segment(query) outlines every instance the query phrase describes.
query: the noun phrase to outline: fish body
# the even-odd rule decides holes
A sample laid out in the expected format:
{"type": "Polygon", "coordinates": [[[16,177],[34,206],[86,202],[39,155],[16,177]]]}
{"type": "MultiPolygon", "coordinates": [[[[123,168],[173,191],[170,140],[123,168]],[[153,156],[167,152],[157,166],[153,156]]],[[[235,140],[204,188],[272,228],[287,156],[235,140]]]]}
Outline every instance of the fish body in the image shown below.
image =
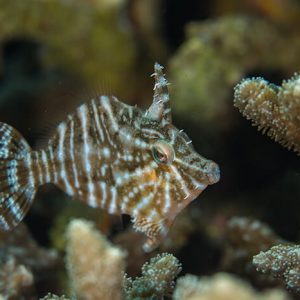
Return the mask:
{"type": "Polygon", "coordinates": [[[205,159],[196,152],[186,134],[172,124],[168,84],[162,72],[162,67],[156,63],[154,69],[155,84],[153,101],[149,109],[145,111],[137,107],[128,105],[120,101],[116,97],[102,95],[82,105],[62,123],[60,123],[45,149],[33,151],[24,139],[15,129],[4,123],[0,123],[0,198],[0,229],[9,231],[21,222],[31,205],[38,187],[46,183],[54,183],[69,195],[84,202],[90,206],[103,208],[111,214],[127,214],[131,216],[135,229],[145,233],[148,238],[144,245],[144,251],[151,251],[163,240],[178,213],[204,190],[207,185],[217,182],[220,176],[219,167],[213,161],[205,159]]]}

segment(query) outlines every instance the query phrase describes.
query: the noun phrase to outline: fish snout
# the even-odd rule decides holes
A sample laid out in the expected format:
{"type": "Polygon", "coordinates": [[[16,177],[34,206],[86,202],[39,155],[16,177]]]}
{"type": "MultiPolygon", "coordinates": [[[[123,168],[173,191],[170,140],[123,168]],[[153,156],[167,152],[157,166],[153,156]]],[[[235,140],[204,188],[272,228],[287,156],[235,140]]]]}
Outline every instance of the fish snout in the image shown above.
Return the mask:
{"type": "Polygon", "coordinates": [[[220,170],[219,166],[215,162],[211,161],[207,164],[206,169],[206,174],[210,185],[211,185],[218,182],[220,179],[220,170]]]}

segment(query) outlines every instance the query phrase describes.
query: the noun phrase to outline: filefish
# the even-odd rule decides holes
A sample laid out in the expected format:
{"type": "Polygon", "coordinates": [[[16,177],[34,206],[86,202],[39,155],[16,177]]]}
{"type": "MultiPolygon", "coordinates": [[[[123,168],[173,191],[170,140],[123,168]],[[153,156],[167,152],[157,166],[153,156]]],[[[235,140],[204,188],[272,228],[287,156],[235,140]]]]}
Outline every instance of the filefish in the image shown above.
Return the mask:
{"type": "Polygon", "coordinates": [[[48,183],[53,183],[74,199],[78,199],[90,206],[104,209],[111,214],[127,214],[131,216],[134,228],[148,236],[143,248],[147,253],[157,247],[165,237],[176,216],[209,185],[216,183],[220,177],[218,164],[199,155],[194,149],[187,135],[172,124],[170,101],[167,82],[161,65],[155,63],[153,76],[155,80],[153,102],[147,110],[125,104],[113,96],[102,95],[78,107],[74,113],[68,115],[65,121],[60,123],[45,149],[32,150],[26,141],[17,130],[4,123],[0,123],[0,229],[4,231],[11,230],[21,222],[31,206],[39,186],[48,183]]]}

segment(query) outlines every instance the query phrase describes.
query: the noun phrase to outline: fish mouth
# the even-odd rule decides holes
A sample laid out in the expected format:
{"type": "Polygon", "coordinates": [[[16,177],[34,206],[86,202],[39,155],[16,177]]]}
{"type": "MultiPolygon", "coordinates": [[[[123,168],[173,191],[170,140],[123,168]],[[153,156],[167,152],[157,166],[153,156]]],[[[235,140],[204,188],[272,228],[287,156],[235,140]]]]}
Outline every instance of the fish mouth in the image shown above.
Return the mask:
{"type": "Polygon", "coordinates": [[[170,215],[169,218],[170,220],[174,220],[178,213],[182,210],[191,202],[198,197],[201,193],[207,186],[206,184],[200,184],[196,186],[194,186],[196,187],[192,190],[179,202],[174,210],[170,211],[170,215]]]}
{"type": "Polygon", "coordinates": [[[187,201],[188,203],[192,201],[198,197],[201,193],[207,186],[207,184],[197,184],[199,185],[195,186],[194,190],[190,191],[188,195],[184,198],[184,201],[187,201]]]}
{"type": "Polygon", "coordinates": [[[206,175],[208,180],[208,184],[211,185],[217,183],[220,179],[220,169],[218,165],[214,162],[211,161],[208,165],[206,175]]]}

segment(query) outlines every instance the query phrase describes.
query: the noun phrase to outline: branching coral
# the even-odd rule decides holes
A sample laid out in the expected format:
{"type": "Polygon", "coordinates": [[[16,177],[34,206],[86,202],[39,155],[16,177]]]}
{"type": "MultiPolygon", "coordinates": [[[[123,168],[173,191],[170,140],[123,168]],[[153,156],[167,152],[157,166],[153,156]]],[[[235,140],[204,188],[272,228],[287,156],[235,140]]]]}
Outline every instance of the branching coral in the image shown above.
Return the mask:
{"type": "Polygon", "coordinates": [[[124,259],[125,253],[121,250],[107,241],[107,239],[98,232],[90,222],[78,219],[75,219],[69,224],[67,232],[67,267],[72,284],[72,288],[79,299],[94,299],[99,300],[112,299],[116,300],[121,299],[125,294],[125,299],[129,300],[136,299],[160,299],[164,296],[171,295],[174,284],[173,280],[181,270],[181,266],[179,262],[173,255],[164,253],[153,258],[142,267],[142,276],[134,279],[127,277],[123,277],[125,266],[124,259]]]}
{"type": "Polygon", "coordinates": [[[212,277],[200,279],[192,275],[187,275],[178,279],[176,288],[174,294],[174,300],[229,300],[227,299],[236,300],[288,300],[290,299],[286,292],[279,289],[275,289],[261,293],[257,293],[249,284],[231,275],[224,273],[218,273],[212,277]]]}
{"type": "Polygon", "coordinates": [[[265,224],[257,220],[253,220],[245,217],[232,217],[227,224],[225,249],[222,266],[228,271],[233,271],[238,274],[250,276],[257,282],[272,283],[272,277],[262,276],[259,277],[252,264],[252,257],[260,251],[264,251],[270,248],[270,247],[283,241],[265,224]]]}
{"type": "Polygon", "coordinates": [[[50,294],[48,294],[44,297],[39,300],[67,300],[69,299],[64,296],[59,296],[52,294],[48,293],[50,294]]]}
{"type": "Polygon", "coordinates": [[[269,135],[273,139],[289,149],[292,149],[300,155],[300,121],[299,117],[300,113],[300,75],[296,75],[288,80],[283,82],[281,87],[271,84],[262,78],[244,79],[235,87],[234,104],[242,113],[247,119],[251,119],[254,125],[269,135]]]}
{"type": "Polygon", "coordinates": [[[300,245],[287,245],[281,244],[271,248],[271,249],[265,252],[260,253],[253,258],[253,263],[257,268],[258,271],[262,271],[264,273],[271,273],[274,277],[281,278],[285,283],[288,289],[300,294],[300,245]]]}
{"type": "Polygon", "coordinates": [[[0,263],[0,300],[8,299],[12,300],[16,299],[27,299],[31,299],[34,295],[34,279],[33,275],[30,270],[23,265],[18,265],[14,257],[9,257],[7,261],[0,263]]]}
{"type": "Polygon", "coordinates": [[[172,293],[174,285],[174,278],[180,273],[181,269],[181,265],[178,260],[174,256],[170,254],[164,253],[165,254],[158,255],[150,260],[150,262],[143,265],[142,270],[142,276],[134,279],[125,277],[125,299],[129,300],[138,299],[163,299],[164,296],[170,296],[172,293]]]}
{"type": "Polygon", "coordinates": [[[282,240],[272,231],[270,227],[263,223],[258,220],[253,220],[249,218],[245,217],[233,217],[228,221],[227,228],[227,235],[228,239],[235,250],[236,251],[238,247],[253,253],[257,253],[258,249],[266,250],[266,249],[282,240]]]}
{"type": "Polygon", "coordinates": [[[0,232],[0,259],[1,263],[0,270],[0,294],[6,295],[6,299],[22,299],[23,295],[35,296],[35,291],[42,287],[42,288],[51,288],[57,283],[57,272],[56,273],[55,278],[53,277],[54,271],[58,271],[60,265],[60,261],[56,251],[44,249],[37,244],[29,232],[24,224],[20,224],[13,232],[0,232]]]}
{"type": "Polygon", "coordinates": [[[45,272],[45,270],[49,269],[55,266],[58,262],[58,256],[56,251],[52,250],[48,250],[38,246],[38,245],[32,237],[27,228],[25,224],[20,224],[14,231],[10,232],[0,232],[0,259],[6,259],[11,256],[15,258],[16,262],[22,264],[31,269],[35,272],[39,274],[45,272]]]}
{"type": "Polygon", "coordinates": [[[124,259],[125,255],[123,251],[109,243],[104,236],[99,233],[90,222],[78,219],[76,219],[70,222],[67,231],[67,267],[73,289],[78,299],[88,299],[92,300],[100,299],[107,300],[113,299],[117,300],[122,298],[123,271],[125,267],[124,259]]]}

